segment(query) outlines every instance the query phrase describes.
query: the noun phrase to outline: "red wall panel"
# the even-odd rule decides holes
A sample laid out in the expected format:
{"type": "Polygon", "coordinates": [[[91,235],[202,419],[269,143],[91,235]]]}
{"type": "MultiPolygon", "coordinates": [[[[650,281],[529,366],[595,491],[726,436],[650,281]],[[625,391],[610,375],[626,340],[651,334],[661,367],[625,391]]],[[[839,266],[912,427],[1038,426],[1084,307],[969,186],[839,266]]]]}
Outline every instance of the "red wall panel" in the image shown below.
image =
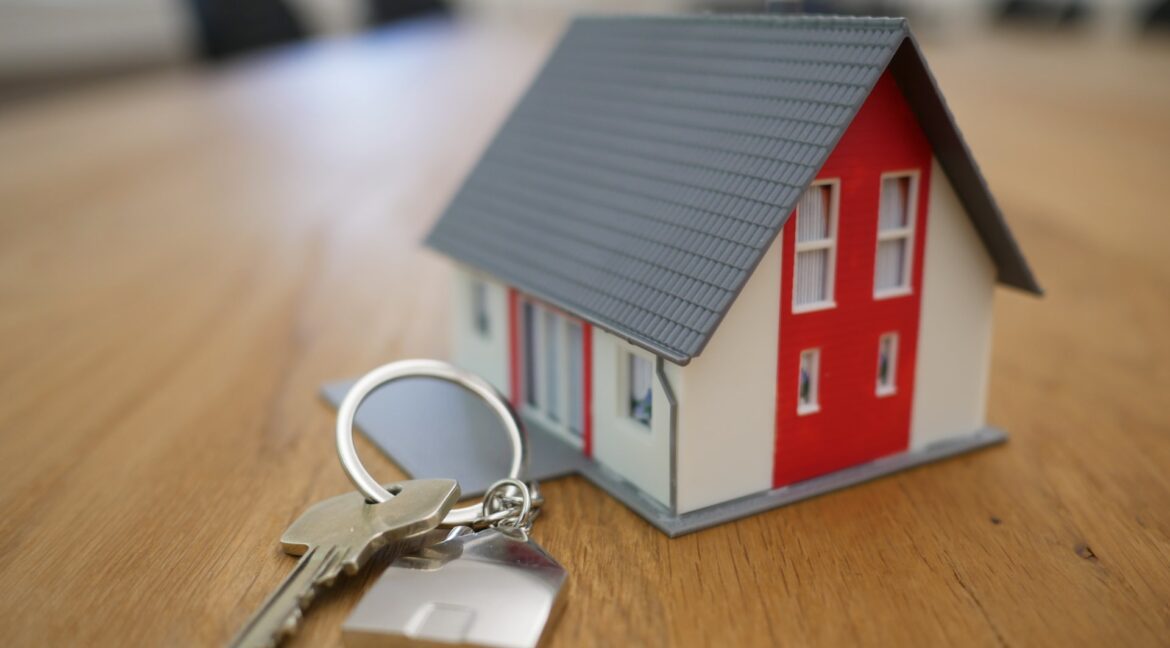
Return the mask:
{"type": "Polygon", "coordinates": [[[889,72],[881,78],[817,177],[840,182],[835,281],[835,307],[807,313],[792,312],[796,218],[790,219],[779,239],[783,249],[776,433],[773,485],[779,487],[905,450],[908,446],[916,354],[932,151],[914,116],[889,72]],[[910,294],[882,299],[874,298],[874,276],[881,174],[909,170],[918,172],[910,294]],[[819,413],[797,414],[798,371],[801,351],[820,348],[819,413]],[[889,331],[899,334],[895,395],[877,396],[876,387],[879,336],[889,331]]]}

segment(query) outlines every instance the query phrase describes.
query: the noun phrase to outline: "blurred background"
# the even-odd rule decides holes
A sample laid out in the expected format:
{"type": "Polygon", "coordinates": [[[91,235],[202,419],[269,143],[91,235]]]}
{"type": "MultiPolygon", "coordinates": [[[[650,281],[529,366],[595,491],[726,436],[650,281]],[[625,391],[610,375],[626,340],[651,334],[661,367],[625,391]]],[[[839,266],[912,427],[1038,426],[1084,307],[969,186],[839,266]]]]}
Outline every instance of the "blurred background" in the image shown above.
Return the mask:
{"type": "MultiPolygon", "coordinates": [[[[761,12],[761,0],[0,0],[0,543],[33,560],[0,560],[0,645],[221,645],[242,620],[241,597],[288,568],[274,541],[307,503],[348,489],[333,452],[330,411],[315,397],[320,385],[404,357],[447,357],[451,264],[420,243],[540,66],[572,13],[761,12]]],[[[1016,645],[1167,645],[1170,550],[1170,254],[1170,19],[1166,0],[804,0],[803,11],[907,16],[959,125],[1047,294],[1042,300],[998,290],[988,419],[1013,434],[1008,447],[900,476],[774,515],[669,542],[580,479],[551,482],[539,539],[569,563],[577,592],[557,632],[563,643],[659,645],[664,628],[698,641],[774,624],[789,643],[902,645],[910,635],[938,645],[953,637],[1016,645]],[[795,581],[739,581],[743,543],[759,541],[776,572],[797,573],[795,581]],[[608,545],[685,568],[646,576],[597,548],[608,545]]],[[[359,590],[324,599],[300,632],[306,645],[331,645],[359,590]]],[[[363,449],[374,475],[393,475],[390,460],[363,449]]]]}
{"type": "MultiPolygon", "coordinates": [[[[386,28],[424,15],[455,15],[521,21],[559,18],[577,12],[758,11],[764,3],[743,0],[294,0],[0,0],[0,101],[5,102],[159,68],[220,62],[268,48],[386,28]]],[[[910,18],[920,38],[948,38],[1000,28],[1076,34],[1082,38],[1123,41],[1165,38],[1170,29],[1170,0],[806,0],[799,5],[804,12],[867,15],[902,15],[910,18]]]]}

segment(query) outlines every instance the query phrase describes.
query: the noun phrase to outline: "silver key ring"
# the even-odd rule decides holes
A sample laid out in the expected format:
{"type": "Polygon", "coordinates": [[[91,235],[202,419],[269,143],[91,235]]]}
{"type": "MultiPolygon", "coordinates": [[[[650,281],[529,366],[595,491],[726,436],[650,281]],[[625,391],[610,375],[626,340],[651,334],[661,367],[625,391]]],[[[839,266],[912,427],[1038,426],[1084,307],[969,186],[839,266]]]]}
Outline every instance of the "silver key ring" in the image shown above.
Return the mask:
{"type": "MultiPolygon", "coordinates": [[[[408,359],[387,364],[370,371],[353,385],[339,406],[336,430],[337,449],[342,466],[353,485],[370,501],[378,503],[390,500],[393,496],[367,472],[357,455],[352,430],[356,412],[366,397],[376,389],[395,380],[411,377],[432,377],[456,384],[470,391],[486,402],[503,424],[512,446],[512,459],[508,479],[519,479],[528,462],[528,442],[522,423],[514,410],[503,396],[491,385],[477,376],[461,370],[446,362],[423,359],[408,359]]],[[[470,525],[479,520],[483,513],[483,503],[450,510],[442,522],[443,526],[470,525]]]]}

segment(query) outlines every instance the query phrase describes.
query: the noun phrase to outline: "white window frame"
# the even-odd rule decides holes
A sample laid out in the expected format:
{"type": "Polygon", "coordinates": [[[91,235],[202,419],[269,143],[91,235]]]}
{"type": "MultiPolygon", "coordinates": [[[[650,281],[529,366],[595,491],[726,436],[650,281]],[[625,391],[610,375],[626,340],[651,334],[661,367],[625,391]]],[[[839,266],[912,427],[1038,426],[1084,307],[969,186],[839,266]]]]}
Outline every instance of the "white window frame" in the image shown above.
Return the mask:
{"type": "Polygon", "coordinates": [[[914,265],[915,227],[918,211],[918,199],[920,172],[916,168],[886,172],[880,175],[878,193],[878,209],[875,215],[877,225],[876,230],[874,273],[874,299],[884,299],[908,295],[913,293],[913,280],[912,273],[914,265]],[[892,178],[909,178],[907,209],[906,227],[882,231],[881,226],[881,192],[886,180],[892,178]],[[878,252],[882,241],[905,239],[906,251],[903,270],[904,285],[892,288],[877,289],[877,274],[878,252]]]}
{"type": "Polygon", "coordinates": [[[564,383],[567,378],[567,357],[565,339],[566,332],[565,319],[560,313],[547,307],[541,307],[540,340],[542,354],[540,372],[541,384],[539,404],[542,413],[555,425],[562,425],[565,418],[566,403],[565,399],[566,391],[564,383]],[[554,382],[553,389],[549,389],[549,381],[554,382]],[[550,352],[550,336],[552,345],[550,352]]]}
{"type": "Polygon", "coordinates": [[[821,365],[821,348],[813,348],[800,351],[797,375],[797,415],[804,415],[812,414],[820,411],[819,386],[819,380],[821,365]],[[804,366],[806,357],[810,357],[812,368],[810,372],[810,396],[808,404],[801,402],[801,388],[800,379],[802,370],[804,366]]]}
{"type": "Polygon", "coordinates": [[[563,397],[564,425],[571,438],[583,440],[585,423],[588,417],[586,410],[585,396],[587,389],[585,382],[587,378],[585,368],[590,359],[585,357],[585,350],[588,346],[585,340],[586,328],[581,320],[567,316],[562,317],[562,336],[564,367],[562,374],[563,380],[563,397]],[[579,391],[576,399],[580,417],[579,421],[573,420],[571,402],[573,398],[571,386],[573,382],[571,374],[573,366],[571,358],[574,349],[571,343],[570,332],[576,326],[580,342],[580,357],[577,363],[577,368],[580,374],[577,384],[579,391]]]}
{"type": "MultiPolygon", "coordinates": [[[[574,431],[572,423],[569,418],[569,389],[570,385],[568,356],[571,351],[568,332],[571,320],[584,330],[582,323],[559,310],[534,299],[523,296],[517,301],[521,314],[526,304],[530,304],[533,309],[533,320],[535,327],[532,347],[538,354],[531,364],[536,374],[532,380],[535,394],[525,394],[521,402],[523,411],[547,428],[558,432],[562,437],[579,446],[583,444],[584,429],[574,431]],[[557,375],[556,411],[550,415],[548,393],[548,359],[545,355],[547,328],[547,316],[551,312],[557,332],[556,357],[553,364],[557,375]]],[[[527,348],[524,336],[530,335],[527,330],[521,330],[523,348],[527,348]]],[[[528,360],[522,357],[522,370],[527,372],[528,360]]],[[[527,386],[529,377],[523,375],[521,384],[527,386]]],[[[587,359],[581,358],[582,374],[587,359]]],[[[584,392],[584,374],[579,385],[584,392]]],[[[586,407],[582,394],[581,408],[586,407]]],[[[585,418],[584,408],[581,417],[585,418]]]]}
{"type": "Polygon", "coordinates": [[[803,313],[835,308],[835,276],[837,244],[839,239],[838,225],[839,221],[840,178],[813,181],[808,188],[830,186],[829,225],[830,236],[823,240],[799,242],[799,225],[800,211],[798,205],[793,224],[794,250],[792,264],[792,313],[803,313]],[[826,294],[824,300],[805,304],[797,304],[797,269],[800,252],[828,249],[828,267],[826,271],[826,294]]]}
{"type": "Polygon", "coordinates": [[[651,432],[653,427],[654,408],[653,387],[656,370],[656,362],[653,357],[630,350],[619,350],[618,366],[619,378],[616,382],[619,390],[616,401],[618,408],[617,416],[645,433],[651,432]],[[651,415],[649,421],[644,422],[634,417],[630,407],[631,387],[630,383],[632,364],[635,358],[647,363],[650,370],[651,402],[651,415]]]}
{"type": "Polygon", "coordinates": [[[541,314],[539,305],[531,300],[520,298],[517,307],[519,311],[517,316],[520,323],[522,351],[521,364],[521,381],[523,397],[521,401],[524,409],[534,411],[539,408],[539,392],[541,388],[541,369],[538,355],[541,343],[540,335],[541,325],[541,314]],[[531,310],[531,323],[526,315],[531,310]]]}
{"type": "Polygon", "coordinates": [[[490,338],[493,327],[489,303],[489,287],[487,281],[478,277],[471,277],[469,295],[472,331],[481,338],[490,338]],[[481,320],[483,325],[481,329],[481,320]]]}
{"type": "Polygon", "coordinates": [[[875,373],[876,395],[880,397],[893,395],[897,393],[897,381],[898,359],[900,341],[898,332],[886,332],[879,337],[877,355],[877,365],[875,373]],[[882,349],[886,340],[890,340],[890,356],[888,376],[888,380],[883,384],[880,373],[882,349]]]}

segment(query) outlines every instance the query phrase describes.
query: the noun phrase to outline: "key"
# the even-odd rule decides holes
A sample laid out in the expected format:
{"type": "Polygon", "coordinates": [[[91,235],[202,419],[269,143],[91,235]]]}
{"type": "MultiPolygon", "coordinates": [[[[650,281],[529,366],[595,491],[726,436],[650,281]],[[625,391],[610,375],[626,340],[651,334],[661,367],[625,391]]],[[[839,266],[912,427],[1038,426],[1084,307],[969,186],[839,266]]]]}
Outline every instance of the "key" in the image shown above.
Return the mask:
{"type": "Polygon", "coordinates": [[[330,498],[309,508],[290,526],[280,540],[285,553],[302,556],[292,571],[231,642],[231,646],[246,648],[275,646],[295,629],[318,589],[332,584],[343,570],[350,575],[359,571],[376,551],[392,542],[409,542],[420,538],[436,527],[458,499],[461,492],[456,481],[448,479],[405,480],[386,488],[396,496],[384,503],[370,504],[357,492],[330,498]]]}

